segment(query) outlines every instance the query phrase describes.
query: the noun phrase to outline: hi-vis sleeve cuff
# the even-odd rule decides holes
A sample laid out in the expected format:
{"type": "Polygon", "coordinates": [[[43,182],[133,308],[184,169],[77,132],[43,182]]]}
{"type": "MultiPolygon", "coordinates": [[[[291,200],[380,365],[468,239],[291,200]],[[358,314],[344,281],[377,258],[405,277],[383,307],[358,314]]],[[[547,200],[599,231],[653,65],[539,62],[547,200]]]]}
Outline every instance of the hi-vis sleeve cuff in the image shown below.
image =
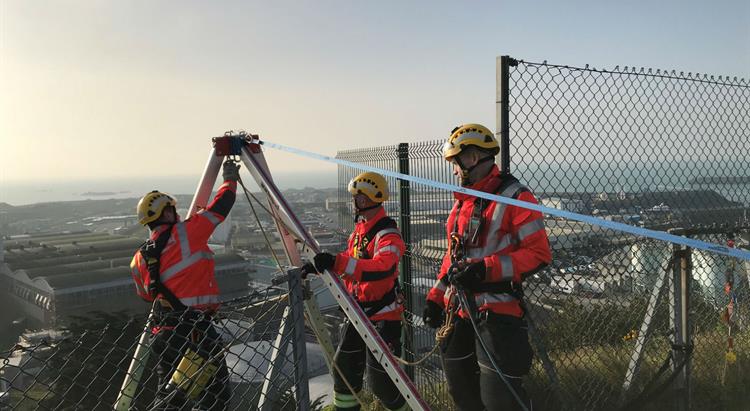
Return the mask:
{"type": "Polygon", "coordinates": [[[515,272],[514,264],[511,255],[493,255],[484,258],[486,269],[486,276],[485,282],[492,282],[513,281],[515,272]]]}
{"type": "Polygon", "coordinates": [[[539,218],[525,223],[519,227],[516,235],[517,241],[520,244],[533,235],[545,231],[544,223],[542,218],[539,218]]]}
{"type": "Polygon", "coordinates": [[[228,180],[223,182],[219,189],[220,192],[223,189],[227,189],[236,192],[237,184],[237,182],[228,180]]]}
{"type": "Polygon", "coordinates": [[[133,258],[130,265],[131,273],[136,289],[137,294],[141,297],[147,300],[152,299],[148,291],[147,285],[145,285],[143,277],[140,272],[139,267],[138,260],[141,253],[137,253],[133,258]]]}
{"type": "Polygon", "coordinates": [[[341,276],[348,276],[351,280],[362,282],[377,281],[392,277],[395,275],[398,265],[398,260],[397,253],[391,253],[393,262],[390,262],[383,259],[359,259],[343,253],[337,255],[333,270],[336,273],[341,276]]]}
{"type": "Polygon", "coordinates": [[[350,276],[352,276],[355,274],[359,260],[360,259],[358,259],[354,257],[347,257],[347,262],[342,273],[342,274],[350,276]]]}
{"type": "Polygon", "coordinates": [[[200,211],[196,214],[204,217],[209,220],[209,221],[213,226],[214,228],[222,222],[224,221],[224,217],[218,214],[211,211],[205,210],[200,211]]]}
{"type": "Polygon", "coordinates": [[[387,246],[381,247],[376,250],[375,256],[386,253],[392,253],[396,255],[396,259],[401,257],[401,249],[397,246],[393,245],[389,245],[387,246]]]}
{"type": "Polygon", "coordinates": [[[435,283],[428,293],[427,300],[432,301],[438,304],[439,306],[444,307],[444,297],[448,287],[449,283],[446,274],[439,279],[435,283]]]}
{"type": "Polygon", "coordinates": [[[352,276],[355,272],[358,259],[350,256],[345,253],[338,253],[336,257],[333,268],[330,271],[338,276],[352,276]]]}
{"type": "Polygon", "coordinates": [[[237,183],[232,181],[225,181],[220,187],[216,195],[211,203],[207,208],[207,211],[210,211],[224,218],[228,215],[236,199],[236,191],[237,183]]]}

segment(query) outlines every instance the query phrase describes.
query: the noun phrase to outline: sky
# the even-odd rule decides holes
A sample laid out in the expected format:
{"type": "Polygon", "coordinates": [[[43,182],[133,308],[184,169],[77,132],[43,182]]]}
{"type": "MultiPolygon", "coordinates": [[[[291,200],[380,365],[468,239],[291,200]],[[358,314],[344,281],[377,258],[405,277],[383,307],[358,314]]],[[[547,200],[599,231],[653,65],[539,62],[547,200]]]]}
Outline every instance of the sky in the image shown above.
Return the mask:
{"type": "MultiPolygon", "coordinates": [[[[638,66],[750,78],[750,1],[538,1],[534,2],[378,1],[76,1],[0,0],[0,185],[11,187],[113,179],[152,179],[200,176],[210,148],[210,138],[230,129],[244,129],[270,141],[331,155],[338,150],[446,137],[455,125],[470,122],[495,125],[495,58],[506,54],[524,60],[593,67],[638,66]]],[[[334,173],[335,166],[271,151],[266,153],[272,171],[287,173],[334,173]]]]}

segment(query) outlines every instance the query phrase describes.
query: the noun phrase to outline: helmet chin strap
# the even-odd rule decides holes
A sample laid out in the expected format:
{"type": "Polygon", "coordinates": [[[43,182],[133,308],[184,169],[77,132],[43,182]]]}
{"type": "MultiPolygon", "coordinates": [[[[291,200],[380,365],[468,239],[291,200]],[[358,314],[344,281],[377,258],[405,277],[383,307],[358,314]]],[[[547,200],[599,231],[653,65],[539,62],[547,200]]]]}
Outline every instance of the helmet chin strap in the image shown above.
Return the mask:
{"type": "Polygon", "coordinates": [[[370,210],[375,209],[382,206],[382,204],[377,204],[367,207],[360,208],[357,205],[355,200],[355,208],[356,210],[354,220],[355,223],[358,222],[360,217],[362,217],[362,213],[363,213],[370,210]]]}
{"type": "Polygon", "coordinates": [[[461,186],[468,186],[474,183],[470,178],[470,173],[477,167],[481,164],[489,161],[493,161],[495,157],[489,156],[485,157],[477,161],[477,163],[472,166],[467,168],[463,163],[458,156],[454,159],[461,169],[461,186]]]}
{"type": "Polygon", "coordinates": [[[175,210],[174,215],[175,216],[174,221],[170,222],[162,221],[160,223],[158,219],[153,226],[152,228],[149,224],[149,227],[148,225],[150,233],[151,232],[158,227],[164,225],[173,225],[178,223],[182,221],[181,220],[180,215],[176,213],[176,211],[175,210]]]}

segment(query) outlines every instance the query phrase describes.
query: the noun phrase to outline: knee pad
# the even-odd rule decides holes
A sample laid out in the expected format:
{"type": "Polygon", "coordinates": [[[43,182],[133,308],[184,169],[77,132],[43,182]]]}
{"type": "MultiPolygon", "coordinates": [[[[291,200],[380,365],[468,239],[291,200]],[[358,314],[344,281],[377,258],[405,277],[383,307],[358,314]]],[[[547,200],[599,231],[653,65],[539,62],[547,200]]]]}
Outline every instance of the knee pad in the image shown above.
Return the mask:
{"type": "Polygon", "coordinates": [[[334,391],[333,399],[333,403],[334,407],[338,410],[352,410],[352,411],[360,409],[360,405],[354,395],[349,393],[345,393],[334,391]]]}

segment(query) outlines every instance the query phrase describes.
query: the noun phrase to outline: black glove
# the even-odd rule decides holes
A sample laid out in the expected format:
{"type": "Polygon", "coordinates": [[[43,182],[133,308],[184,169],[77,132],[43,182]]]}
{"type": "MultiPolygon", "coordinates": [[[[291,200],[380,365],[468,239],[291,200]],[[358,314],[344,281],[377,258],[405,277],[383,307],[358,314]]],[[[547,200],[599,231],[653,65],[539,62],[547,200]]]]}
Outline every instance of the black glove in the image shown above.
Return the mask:
{"type": "Polygon", "coordinates": [[[470,264],[457,272],[453,272],[449,271],[449,281],[455,286],[468,290],[472,290],[474,289],[483,282],[486,276],[486,267],[483,259],[470,264]]]}
{"type": "Polygon", "coordinates": [[[313,263],[311,262],[306,262],[301,268],[301,276],[304,280],[305,279],[307,278],[308,274],[317,274],[317,272],[313,263]]]}
{"type": "Polygon", "coordinates": [[[436,303],[428,299],[424,308],[422,317],[425,324],[432,328],[436,328],[440,327],[443,323],[444,310],[436,303]]]}
{"type": "Polygon", "coordinates": [[[233,181],[235,182],[239,180],[239,171],[240,165],[234,161],[229,160],[224,162],[223,169],[223,175],[224,181],[233,181]]]}
{"type": "Polygon", "coordinates": [[[332,269],[335,263],[336,257],[332,254],[326,252],[322,252],[315,255],[314,260],[314,266],[318,273],[322,273],[326,270],[332,269]]]}

